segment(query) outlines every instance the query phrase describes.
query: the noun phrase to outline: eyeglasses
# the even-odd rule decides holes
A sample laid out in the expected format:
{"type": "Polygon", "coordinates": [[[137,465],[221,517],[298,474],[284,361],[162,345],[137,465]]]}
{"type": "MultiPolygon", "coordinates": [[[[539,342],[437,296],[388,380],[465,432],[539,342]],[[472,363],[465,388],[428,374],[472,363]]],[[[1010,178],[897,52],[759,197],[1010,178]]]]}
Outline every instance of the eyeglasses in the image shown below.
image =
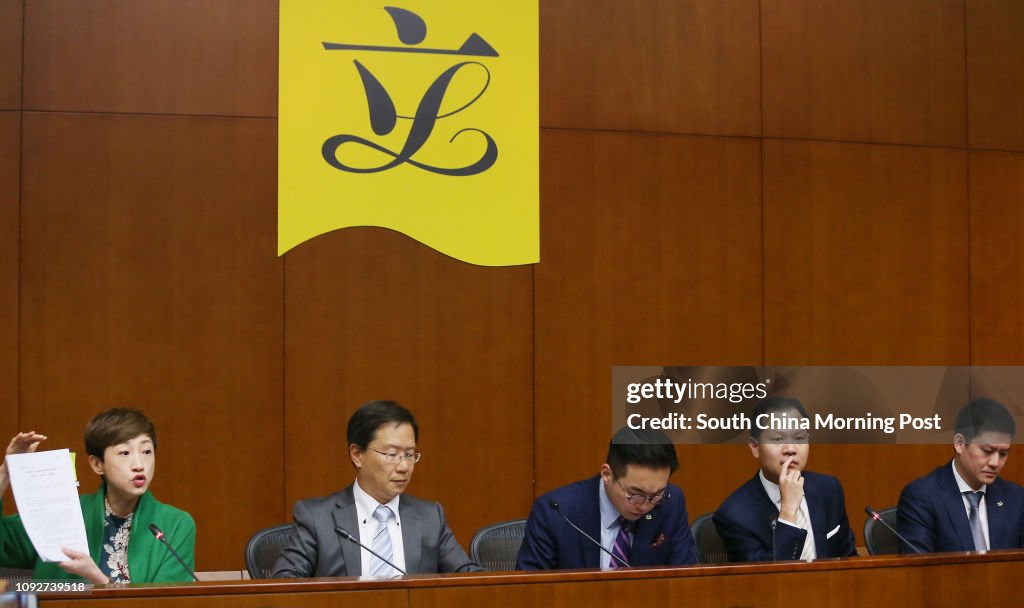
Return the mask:
{"type": "Polygon", "coordinates": [[[402,454],[391,452],[383,452],[369,447],[369,449],[383,456],[384,460],[389,464],[396,464],[401,461],[405,461],[414,464],[420,461],[422,454],[418,452],[402,454]]]}
{"type": "Polygon", "coordinates": [[[650,496],[643,494],[636,494],[630,495],[626,489],[617,479],[616,482],[622,490],[628,503],[634,506],[640,506],[646,501],[655,506],[670,498],[670,493],[666,491],[650,496]]]}

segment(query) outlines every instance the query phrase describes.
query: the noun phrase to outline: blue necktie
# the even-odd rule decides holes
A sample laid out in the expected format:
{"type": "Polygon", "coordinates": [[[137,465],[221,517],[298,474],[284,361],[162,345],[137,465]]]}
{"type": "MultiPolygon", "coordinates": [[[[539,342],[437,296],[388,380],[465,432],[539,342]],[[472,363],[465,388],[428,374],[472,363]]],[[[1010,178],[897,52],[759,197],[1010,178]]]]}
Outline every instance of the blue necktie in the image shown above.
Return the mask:
{"type": "Polygon", "coordinates": [[[980,492],[963,492],[970,504],[969,518],[969,522],[975,546],[975,550],[980,551],[987,551],[987,547],[981,525],[979,508],[981,500],[985,493],[980,492]]]}
{"type": "MultiPolygon", "coordinates": [[[[380,505],[375,509],[373,516],[379,523],[378,529],[372,541],[371,548],[378,554],[389,561],[393,561],[393,549],[390,535],[387,525],[393,514],[390,508],[384,505],[380,505]]],[[[389,576],[397,573],[384,561],[373,555],[370,564],[370,575],[375,576],[389,576]]]]}

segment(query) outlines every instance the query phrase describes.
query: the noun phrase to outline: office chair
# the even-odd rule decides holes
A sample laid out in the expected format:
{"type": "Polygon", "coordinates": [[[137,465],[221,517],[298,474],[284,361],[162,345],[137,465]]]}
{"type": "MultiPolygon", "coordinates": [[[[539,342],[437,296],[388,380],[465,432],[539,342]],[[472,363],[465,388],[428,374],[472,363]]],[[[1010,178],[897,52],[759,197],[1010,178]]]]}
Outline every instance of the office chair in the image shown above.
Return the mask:
{"type": "Polygon", "coordinates": [[[489,525],[477,531],[472,538],[470,545],[470,558],[486,570],[497,571],[509,571],[514,570],[519,549],[525,534],[526,519],[519,519],[489,525]]]}

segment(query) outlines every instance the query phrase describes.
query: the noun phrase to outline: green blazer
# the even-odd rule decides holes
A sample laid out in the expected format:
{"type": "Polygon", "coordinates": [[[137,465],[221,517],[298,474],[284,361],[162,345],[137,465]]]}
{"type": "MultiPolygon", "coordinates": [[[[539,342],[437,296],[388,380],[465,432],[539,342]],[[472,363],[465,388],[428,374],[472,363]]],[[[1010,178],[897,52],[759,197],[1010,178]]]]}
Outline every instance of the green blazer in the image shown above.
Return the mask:
{"type": "MultiPolygon", "coordinates": [[[[165,534],[167,540],[190,569],[194,569],[195,522],[188,513],[157,501],[148,490],[139,500],[132,523],[127,552],[129,571],[132,583],[192,581],[192,577],[147,528],[154,522],[165,534]]],[[[0,566],[15,568],[33,568],[35,579],[80,579],[62,570],[56,563],[40,561],[18,515],[0,518],[0,566]]],[[[101,484],[97,493],[80,496],[90,554],[98,566],[101,559],[105,514],[104,503],[105,485],[101,484]]]]}

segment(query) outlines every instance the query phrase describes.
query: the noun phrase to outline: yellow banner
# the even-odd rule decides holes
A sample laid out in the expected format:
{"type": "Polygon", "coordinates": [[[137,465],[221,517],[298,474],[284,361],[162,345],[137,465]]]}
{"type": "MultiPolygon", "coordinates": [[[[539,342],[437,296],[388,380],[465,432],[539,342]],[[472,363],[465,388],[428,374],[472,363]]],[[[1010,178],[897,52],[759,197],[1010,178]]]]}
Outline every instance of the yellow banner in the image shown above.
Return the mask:
{"type": "Polygon", "coordinates": [[[278,255],[320,234],[351,226],[378,226],[397,230],[447,255],[469,263],[492,266],[528,264],[539,262],[539,231],[538,0],[280,0],[278,255]]]}

